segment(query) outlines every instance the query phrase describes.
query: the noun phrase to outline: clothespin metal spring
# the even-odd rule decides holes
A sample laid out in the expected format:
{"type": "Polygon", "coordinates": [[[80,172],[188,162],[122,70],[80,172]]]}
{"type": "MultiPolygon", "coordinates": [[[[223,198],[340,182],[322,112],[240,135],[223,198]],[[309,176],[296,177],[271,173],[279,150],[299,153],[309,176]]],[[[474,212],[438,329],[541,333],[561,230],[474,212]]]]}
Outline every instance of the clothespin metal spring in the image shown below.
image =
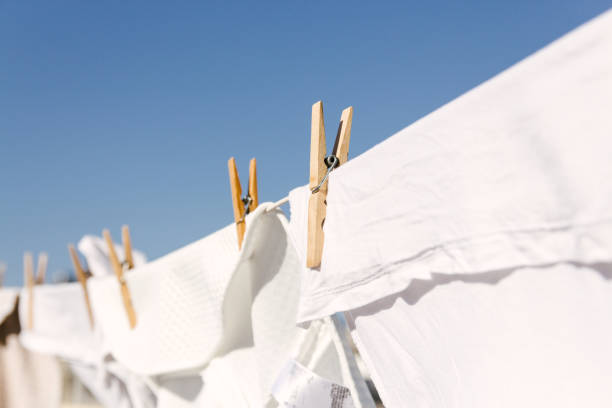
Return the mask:
{"type": "Polygon", "coordinates": [[[338,158],[338,157],[333,154],[324,158],[324,162],[327,168],[327,171],[320,183],[315,187],[311,190],[311,193],[317,193],[321,188],[328,178],[332,170],[339,166],[340,162],[338,158]]]}
{"type": "Polygon", "coordinates": [[[246,215],[250,213],[250,207],[254,200],[253,199],[250,195],[248,195],[243,198],[241,198],[242,203],[243,201],[244,207],[244,213],[240,219],[235,223],[242,223],[245,221],[246,215]]]}

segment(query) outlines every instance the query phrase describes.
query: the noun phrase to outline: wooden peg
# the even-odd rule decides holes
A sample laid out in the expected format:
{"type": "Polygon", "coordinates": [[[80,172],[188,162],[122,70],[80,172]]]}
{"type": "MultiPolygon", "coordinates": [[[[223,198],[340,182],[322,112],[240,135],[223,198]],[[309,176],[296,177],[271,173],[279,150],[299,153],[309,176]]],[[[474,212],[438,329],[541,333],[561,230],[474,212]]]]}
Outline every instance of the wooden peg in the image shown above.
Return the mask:
{"type": "Polygon", "coordinates": [[[4,276],[6,272],[6,264],[5,264],[2,262],[0,262],[0,288],[3,286],[4,276]]]}
{"type": "Polygon", "coordinates": [[[37,271],[35,284],[40,285],[44,283],[45,277],[48,261],[48,256],[46,253],[42,252],[41,254],[40,252],[38,258],[37,271]]]}
{"type": "Polygon", "coordinates": [[[235,160],[232,156],[228,161],[228,167],[231,191],[233,209],[237,232],[238,246],[240,249],[246,229],[245,220],[245,208],[241,196],[242,192],[235,160]]]}
{"type": "Polygon", "coordinates": [[[250,198],[251,196],[252,201],[249,208],[250,212],[256,209],[258,205],[258,197],[257,182],[256,159],[252,158],[249,165],[249,179],[248,194],[250,198]]]}
{"type": "Polygon", "coordinates": [[[353,107],[349,107],[344,109],[342,113],[334,148],[333,153],[338,157],[340,166],[348,161],[349,146],[351,134],[353,110],[353,107]]]}
{"type": "MultiPolygon", "coordinates": [[[[238,243],[238,247],[241,248],[246,229],[246,224],[245,219],[247,208],[246,209],[242,197],[242,190],[235,160],[232,156],[228,161],[228,167],[234,216],[237,230],[238,243]]],[[[248,212],[252,212],[258,205],[257,177],[256,168],[256,159],[254,158],[250,160],[249,171],[249,180],[247,188],[248,196],[251,200],[251,201],[248,207],[248,212]]]]}
{"type": "Polygon", "coordinates": [[[111,236],[109,231],[106,229],[102,232],[109,249],[109,256],[112,266],[120,285],[121,290],[121,294],[126,311],[130,327],[133,329],[136,324],[136,315],[133,306],[128,286],[124,276],[123,268],[122,267],[117,256],[111,236]]]}
{"type": "MultiPolygon", "coordinates": [[[[309,201],[308,212],[308,232],[307,255],[307,266],[310,268],[318,267],[321,261],[323,246],[323,232],[322,227],[326,212],[325,200],[327,193],[327,180],[321,186],[317,192],[311,194],[309,201]]],[[[312,106],[311,127],[310,173],[309,184],[309,188],[312,190],[318,186],[326,173],[327,169],[324,160],[326,153],[326,146],[324,122],[323,105],[321,100],[312,106]]]]}
{"type": "Polygon", "coordinates": [[[33,257],[30,252],[24,252],[24,278],[27,290],[28,296],[28,307],[26,324],[28,329],[31,330],[33,327],[33,313],[34,299],[33,301],[35,280],[34,275],[34,266],[33,257]]]}
{"type": "Polygon", "coordinates": [[[68,248],[73,265],[75,270],[76,276],[83,290],[85,302],[91,327],[94,328],[94,321],[91,304],[89,297],[87,285],[87,281],[88,277],[81,265],[78,256],[77,252],[73,244],[69,244],[68,248]]]}
{"type": "Polygon", "coordinates": [[[128,226],[124,225],[122,228],[122,241],[124,248],[125,256],[125,260],[129,269],[134,269],[134,264],[132,251],[131,240],[128,226]]]}
{"type": "MultiPolygon", "coordinates": [[[[311,132],[310,171],[309,186],[311,191],[319,187],[309,198],[308,213],[308,234],[306,263],[308,268],[315,268],[320,266],[323,251],[324,241],[323,226],[326,215],[326,200],[328,192],[328,179],[323,180],[328,172],[325,162],[326,152],[326,144],[323,109],[323,105],[320,101],[312,105],[311,132]]],[[[348,161],[348,155],[352,123],[353,108],[349,107],[343,110],[332,154],[338,158],[338,166],[348,161]]]]}

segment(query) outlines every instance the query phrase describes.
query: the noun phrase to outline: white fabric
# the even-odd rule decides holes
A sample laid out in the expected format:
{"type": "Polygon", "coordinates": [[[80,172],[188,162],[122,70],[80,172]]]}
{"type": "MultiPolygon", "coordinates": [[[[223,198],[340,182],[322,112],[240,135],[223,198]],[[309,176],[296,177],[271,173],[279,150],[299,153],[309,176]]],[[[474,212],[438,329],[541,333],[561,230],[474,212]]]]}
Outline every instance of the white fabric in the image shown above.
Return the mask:
{"type": "Polygon", "coordinates": [[[612,398],[612,324],[612,265],[580,266],[573,264],[559,264],[549,267],[513,269],[476,274],[434,275],[430,280],[416,280],[403,292],[346,313],[357,345],[372,374],[372,378],[386,407],[497,407],[501,408],[530,407],[608,407],[612,398]]]}
{"type": "MultiPolygon", "coordinates": [[[[157,386],[158,407],[274,407],[278,405],[271,395],[273,385],[286,363],[293,359],[334,383],[344,384],[344,378],[350,378],[342,367],[334,340],[334,326],[321,320],[314,321],[307,330],[295,325],[297,314],[301,268],[299,259],[287,233],[287,221],[280,210],[265,211],[269,204],[261,204],[258,209],[247,217],[247,229],[241,252],[237,248],[235,224],[191,245],[191,251],[179,250],[166,256],[176,264],[172,278],[176,282],[186,279],[187,283],[180,285],[194,289],[174,298],[159,296],[157,290],[131,291],[140,324],[154,324],[157,331],[166,331],[174,336],[167,341],[174,349],[181,350],[192,341],[189,336],[209,335],[209,340],[203,338],[193,346],[191,355],[185,353],[180,368],[184,373],[169,372],[151,379],[157,386]],[[185,305],[196,305],[202,315],[185,325],[179,318],[156,322],[140,319],[147,311],[141,306],[150,301],[173,302],[173,307],[181,309],[185,305]],[[192,374],[196,369],[200,371],[199,375],[192,374]]],[[[102,288],[92,286],[92,296],[99,296],[107,304],[117,303],[117,309],[107,317],[108,321],[121,320],[118,316],[123,312],[117,291],[110,291],[101,296],[102,288]]],[[[150,281],[163,279],[166,268],[150,268],[147,274],[142,274],[142,281],[128,280],[131,289],[139,284],[146,288],[154,285],[150,281]]],[[[133,342],[132,347],[149,347],[145,344],[133,342]]],[[[158,354],[148,354],[149,360],[157,360],[158,354]]],[[[151,366],[160,367],[159,361],[152,361],[151,366]]],[[[139,274],[140,268],[127,276],[139,274]]],[[[142,327],[143,332],[153,329],[142,327]]]]}
{"type": "MultiPolygon", "coordinates": [[[[287,345],[272,332],[263,345],[270,347],[276,343],[279,347],[279,352],[275,354],[261,350],[262,346],[257,344],[237,349],[213,360],[202,374],[203,387],[196,400],[196,407],[224,407],[228,408],[241,407],[275,407],[279,406],[272,396],[278,377],[284,375],[283,368],[294,357],[330,384],[343,388],[344,378],[348,377],[341,369],[332,336],[333,326],[318,320],[307,329],[297,328],[291,343],[292,347],[287,351],[287,345]]],[[[284,386],[295,394],[307,399],[313,390],[306,387],[300,381],[294,381],[284,386]]],[[[170,407],[175,405],[160,405],[160,408],[170,407]]]]}
{"type": "MultiPolygon", "coordinates": [[[[611,10],[411,126],[333,172],[330,178],[323,259],[320,270],[305,270],[299,321],[304,321],[342,311],[347,315],[355,340],[386,407],[605,407],[612,401],[612,283],[612,182],[612,14],[611,10]]],[[[303,188],[291,192],[292,227],[301,248],[305,248],[308,191],[303,188]]]]}
{"type": "Polygon", "coordinates": [[[7,408],[60,408],[62,395],[62,379],[61,366],[54,357],[29,351],[22,346],[17,335],[11,333],[5,340],[7,344],[0,344],[0,407],[7,408]]]}
{"type": "Polygon", "coordinates": [[[319,376],[315,373],[295,361],[290,361],[284,369],[274,386],[273,392],[275,399],[279,402],[279,406],[285,408],[300,408],[321,407],[354,408],[350,392],[348,388],[337,385],[319,376]]]}
{"type": "MultiPolygon", "coordinates": [[[[345,319],[342,313],[337,313],[326,319],[333,328],[331,331],[338,355],[339,359],[339,363],[343,373],[343,382],[351,394],[350,403],[357,408],[375,408],[375,403],[359,368],[357,362],[352,346],[349,341],[349,334],[347,328],[345,319]]],[[[343,402],[348,404],[349,398],[340,393],[335,400],[339,402],[341,397],[343,402]]],[[[339,392],[339,388],[334,388],[334,392],[339,392]]]]}
{"type": "Polygon", "coordinates": [[[89,391],[100,404],[107,408],[152,408],[157,406],[157,399],[150,389],[142,379],[142,378],[130,372],[114,360],[105,361],[101,366],[85,365],[74,361],[69,363],[69,367],[74,374],[89,391]]]}
{"type": "MultiPolygon", "coordinates": [[[[331,173],[329,187],[324,249],[321,271],[305,271],[299,321],[304,321],[361,306],[406,288],[415,279],[428,279],[435,272],[468,274],[523,265],[539,265],[568,260],[587,262],[612,260],[612,115],[612,11],[602,15],[412,125],[331,173]]],[[[308,192],[303,188],[291,193],[292,223],[306,225],[308,192]]],[[[305,240],[306,228],[300,227],[302,236],[296,240],[305,240]]]]}
{"type": "Polygon", "coordinates": [[[15,302],[17,297],[19,293],[19,289],[15,288],[4,287],[0,289],[0,323],[10,314],[12,313],[15,306],[15,302]]]}
{"type": "Polygon", "coordinates": [[[238,252],[235,227],[231,225],[209,236],[158,259],[131,270],[124,275],[129,289],[138,322],[133,330],[129,326],[117,279],[113,276],[105,276],[88,280],[88,286],[96,322],[100,324],[110,351],[117,360],[134,372],[145,375],[155,375],[192,369],[205,365],[219,346],[224,330],[222,302],[238,252]]]}
{"type": "Polygon", "coordinates": [[[27,289],[23,288],[20,295],[19,316],[22,330],[20,337],[22,344],[28,349],[41,353],[51,354],[65,359],[78,361],[91,364],[98,361],[101,346],[91,327],[82,288],[79,283],[63,283],[51,285],[36,285],[33,290],[33,326],[31,331],[27,327],[27,321],[29,302],[29,294],[27,289]]]}
{"type": "MultiPolygon", "coordinates": [[[[131,370],[115,359],[107,339],[113,335],[100,321],[99,317],[108,306],[103,303],[94,304],[89,286],[94,281],[102,279],[111,279],[116,280],[108,255],[108,248],[105,241],[101,238],[93,236],[84,236],[79,242],[78,246],[79,250],[85,257],[89,270],[94,276],[88,280],[88,289],[94,315],[95,327],[94,331],[97,343],[97,357],[93,365],[81,360],[70,361],[71,370],[92,393],[97,400],[106,407],[137,408],[151,408],[157,406],[157,400],[146,381],[146,379],[131,370]]],[[[146,256],[140,251],[131,249],[136,268],[146,263],[146,256]]],[[[124,249],[121,245],[115,244],[115,250],[121,261],[124,256],[124,249]]],[[[124,313],[121,318],[126,318],[124,313]]]]}
{"type": "Polygon", "coordinates": [[[19,336],[21,342],[26,349],[43,354],[56,356],[66,360],[71,370],[90,391],[100,403],[109,408],[151,408],[155,406],[156,401],[154,396],[143,383],[142,379],[127,370],[108,356],[104,349],[101,333],[91,328],[82,288],[79,283],[65,283],[61,284],[35,286],[33,293],[33,329],[27,329],[28,303],[28,290],[23,288],[20,297],[19,314],[22,330],[19,336]]]}
{"type": "MultiPolygon", "coordinates": [[[[108,246],[103,238],[97,236],[85,235],[77,244],[78,250],[85,256],[89,270],[93,276],[105,276],[109,274],[113,274],[112,266],[110,262],[108,246]]],[[[135,267],[145,264],[147,260],[145,254],[137,250],[132,249],[132,256],[135,267]]],[[[123,246],[115,243],[115,251],[121,263],[124,261],[125,253],[123,246]]]]}
{"type": "MultiPolygon", "coordinates": [[[[273,384],[287,361],[294,358],[335,382],[342,381],[343,377],[331,334],[333,327],[320,321],[314,322],[308,330],[296,327],[295,322],[298,304],[300,267],[297,255],[287,235],[287,221],[279,210],[266,212],[267,204],[263,203],[247,219],[247,230],[240,253],[235,253],[230,271],[207,269],[203,273],[227,273],[229,277],[226,290],[219,299],[223,323],[222,340],[214,352],[214,357],[201,373],[199,381],[192,376],[182,379],[162,379],[158,395],[159,407],[272,407],[277,406],[271,395],[273,384]]],[[[211,240],[206,251],[219,254],[224,251],[218,247],[219,243],[211,240]]],[[[235,237],[235,225],[230,225],[230,230],[235,237]]],[[[231,244],[237,246],[235,239],[231,244]]]]}

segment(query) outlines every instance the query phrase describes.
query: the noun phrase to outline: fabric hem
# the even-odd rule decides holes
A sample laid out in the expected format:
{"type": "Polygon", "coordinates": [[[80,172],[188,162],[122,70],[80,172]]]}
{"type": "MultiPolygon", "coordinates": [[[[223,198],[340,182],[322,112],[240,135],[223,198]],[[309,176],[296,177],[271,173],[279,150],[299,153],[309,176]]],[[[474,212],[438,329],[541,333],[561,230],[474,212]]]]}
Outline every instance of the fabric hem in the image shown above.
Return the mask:
{"type": "MultiPolygon", "coordinates": [[[[354,278],[348,283],[340,282],[302,296],[298,322],[304,322],[362,306],[405,289],[415,279],[431,279],[432,274],[471,274],[511,268],[546,265],[565,262],[577,262],[588,263],[612,261],[612,219],[606,218],[598,221],[555,227],[553,226],[498,232],[485,236],[456,241],[421,250],[417,255],[381,265],[375,265],[361,270],[350,272],[343,272],[339,277],[350,275],[354,278]]],[[[320,273],[331,273],[324,270],[320,273]]]]}

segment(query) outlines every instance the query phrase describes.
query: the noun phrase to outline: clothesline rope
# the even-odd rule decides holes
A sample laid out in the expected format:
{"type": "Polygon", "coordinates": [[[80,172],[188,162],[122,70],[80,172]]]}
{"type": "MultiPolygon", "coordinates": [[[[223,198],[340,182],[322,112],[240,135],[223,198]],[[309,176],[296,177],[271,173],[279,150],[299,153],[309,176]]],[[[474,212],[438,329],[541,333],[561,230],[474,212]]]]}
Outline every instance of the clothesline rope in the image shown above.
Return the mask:
{"type": "Polygon", "coordinates": [[[289,197],[287,196],[283,198],[274,203],[267,208],[265,209],[267,210],[264,211],[269,212],[281,206],[289,201],[289,197]]]}

